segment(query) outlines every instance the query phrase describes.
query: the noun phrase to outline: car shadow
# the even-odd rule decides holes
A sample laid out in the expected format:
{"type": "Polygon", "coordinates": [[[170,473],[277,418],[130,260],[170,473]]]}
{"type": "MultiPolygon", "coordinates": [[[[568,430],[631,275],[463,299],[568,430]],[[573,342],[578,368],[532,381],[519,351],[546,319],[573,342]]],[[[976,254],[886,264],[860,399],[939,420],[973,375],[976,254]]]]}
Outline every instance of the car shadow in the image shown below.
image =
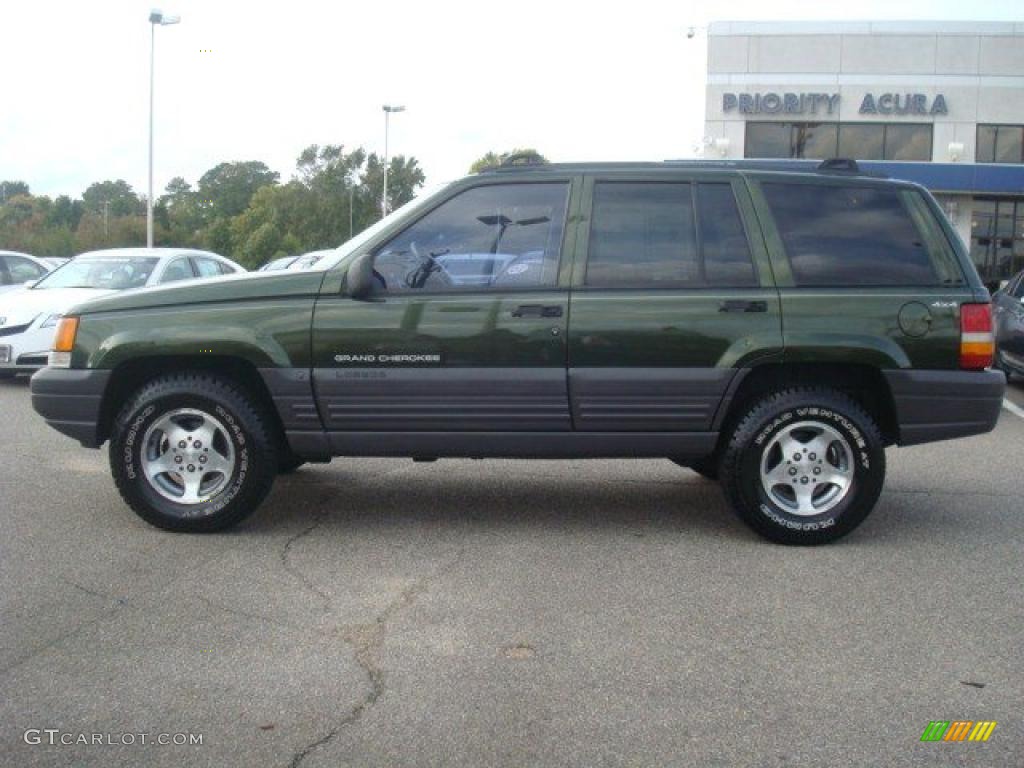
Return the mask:
{"type": "Polygon", "coordinates": [[[678,468],[679,478],[628,479],[620,477],[598,480],[562,472],[544,462],[523,462],[523,467],[506,474],[501,471],[509,462],[493,462],[493,470],[482,469],[471,474],[444,473],[443,462],[424,468],[396,460],[396,468],[373,477],[323,468],[303,469],[294,475],[278,478],[274,490],[255,515],[238,530],[253,533],[292,529],[319,519],[318,527],[351,531],[411,525],[484,528],[494,530],[513,527],[571,529],[628,528],[637,536],[670,532],[699,532],[733,538],[755,538],[729,510],[718,486],[689,471],[678,468]]]}

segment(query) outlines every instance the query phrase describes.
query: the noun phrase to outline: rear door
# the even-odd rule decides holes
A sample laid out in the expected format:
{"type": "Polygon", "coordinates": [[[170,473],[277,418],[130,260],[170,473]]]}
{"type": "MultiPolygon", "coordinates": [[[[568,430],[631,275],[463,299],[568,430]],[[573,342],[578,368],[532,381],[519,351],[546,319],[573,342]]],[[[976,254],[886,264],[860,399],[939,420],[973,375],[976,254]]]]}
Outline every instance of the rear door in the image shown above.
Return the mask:
{"type": "Polygon", "coordinates": [[[570,304],[569,385],[575,429],[587,431],[711,431],[715,413],[738,370],[755,359],[780,355],[782,344],[779,300],[745,185],[736,174],[614,174],[590,177],[585,184],[583,209],[587,217],[582,225],[570,304]]]}

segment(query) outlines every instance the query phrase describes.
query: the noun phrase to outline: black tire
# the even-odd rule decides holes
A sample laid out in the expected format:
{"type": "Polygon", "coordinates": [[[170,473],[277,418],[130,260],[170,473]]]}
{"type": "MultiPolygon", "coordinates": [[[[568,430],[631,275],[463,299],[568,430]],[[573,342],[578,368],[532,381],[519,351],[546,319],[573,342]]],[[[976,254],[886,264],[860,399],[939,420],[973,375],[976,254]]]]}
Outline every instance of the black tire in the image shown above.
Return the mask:
{"type": "Polygon", "coordinates": [[[281,475],[291,474],[307,463],[306,460],[287,450],[283,450],[279,454],[277,473],[281,475]]]}
{"type": "Polygon", "coordinates": [[[260,403],[230,379],[212,373],[185,372],[162,376],[145,384],[131,397],[115,419],[110,442],[109,458],[116,485],[125,502],[143,519],[155,526],[176,532],[213,532],[233,526],[252,514],[269,492],[278,467],[278,453],[266,412],[260,403]],[[223,486],[210,496],[192,504],[177,503],[161,494],[142,471],[145,451],[153,451],[153,445],[145,446],[147,433],[156,422],[182,409],[201,412],[220,422],[224,428],[218,438],[226,451],[230,450],[234,459],[231,471],[220,474],[223,486]]]}
{"type": "Polygon", "coordinates": [[[714,457],[707,457],[695,460],[687,460],[671,457],[669,460],[681,467],[692,470],[704,478],[711,481],[718,481],[719,477],[718,471],[720,467],[714,457]]]}
{"type": "MultiPolygon", "coordinates": [[[[720,474],[725,495],[740,518],[756,532],[774,542],[790,545],[816,545],[835,541],[856,528],[874,508],[883,486],[885,474],[885,453],[880,431],[872,418],[859,404],[840,392],[822,388],[795,388],[772,394],[755,403],[737,425],[723,454],[720,474]],[[797,469],[795,484],[817,483],[812,474],[815,466],[804,448],[799,461],[781,455],[781,447],[776,448],[775,438],[784,439],[786,430],[800,424],[811,424],[839,435],[848,447],[847,471],[849,479],[845,495],[827,483],[812,492],[810,514],[797,514],[776,500],[793,492],[792,506],[799,504],[796,493],[783,482],[772,487],[773,499],[762,482],[762,467],[774,459],[767,452],[778,450],[778,466],[784,459],[787,466],[781,469],[788,476],[792,469],[797,469]],[[821,514],[814,514],[813,494],[820,492],[824,501],[821,514]],[[826,508],[828,493],[839,495],[832,508],[826,508]]],[[[841,449],[842,441],[836,441],[828,450],[841,449]]]]}

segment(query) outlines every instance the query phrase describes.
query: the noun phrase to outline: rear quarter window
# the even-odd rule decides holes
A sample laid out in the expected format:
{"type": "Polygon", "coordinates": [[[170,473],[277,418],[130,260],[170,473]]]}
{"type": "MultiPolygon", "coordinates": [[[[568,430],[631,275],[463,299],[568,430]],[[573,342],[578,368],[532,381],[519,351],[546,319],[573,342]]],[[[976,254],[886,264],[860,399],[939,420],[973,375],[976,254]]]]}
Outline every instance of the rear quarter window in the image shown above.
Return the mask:
{"type": "Polygon", "coordinates": [[[938,285],[941,281],[926,236],[919,230],[901,189],[869,186],[808,184],[766,181],[761,186],[790,263],[796,286],[911,286],[938,285]]]}

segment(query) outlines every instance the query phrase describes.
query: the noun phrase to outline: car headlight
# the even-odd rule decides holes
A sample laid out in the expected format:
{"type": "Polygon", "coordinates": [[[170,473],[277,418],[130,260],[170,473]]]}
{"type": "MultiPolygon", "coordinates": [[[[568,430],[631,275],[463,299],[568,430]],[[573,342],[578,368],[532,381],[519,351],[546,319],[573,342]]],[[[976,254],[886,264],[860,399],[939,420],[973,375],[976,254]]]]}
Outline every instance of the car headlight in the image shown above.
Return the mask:
{"type": "Polygon", "coordinates": [[[40,326],[40,328],[47,328],[56,326],[58,322],[62,316],[61,314],[52,314],[46,317],[40,326]]]}

